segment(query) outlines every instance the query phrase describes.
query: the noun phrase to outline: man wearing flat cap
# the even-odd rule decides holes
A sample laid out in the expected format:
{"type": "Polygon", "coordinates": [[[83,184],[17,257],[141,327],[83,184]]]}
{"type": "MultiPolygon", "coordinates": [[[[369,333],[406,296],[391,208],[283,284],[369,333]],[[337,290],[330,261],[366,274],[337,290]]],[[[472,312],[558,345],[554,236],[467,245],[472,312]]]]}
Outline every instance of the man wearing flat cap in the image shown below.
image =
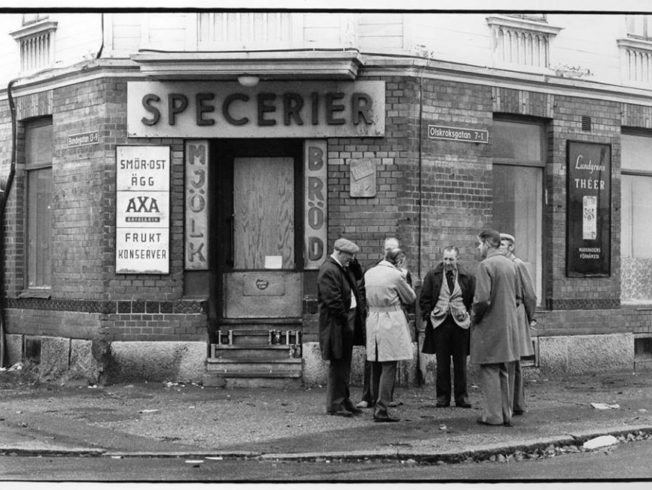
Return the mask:
{"type": "MultiPolygon", "coordinates": [[[[500,248],[504,253],[515,265],[518,281],[517,301],[518,305],[517,314],[518,325],[517,332],[517,339],[520,358],[534,355],[530,330],[530,326],[536,323],[534,319],[537,299],[532,280],[525,262],[515,256],[515,237],[509,234],[500,233],[501,243],[500,248]]],[[[520,359],[515,362],[513,415],[522,415],[525,410],[524,387],[520,359]]]]}
{"type": "Polygon", "coordinates": [[[327,414],[347,417],[360,414],[361,410],[355,407],[350,398],[349,383],[353,347],[356,327],[364,329],[364,312],[365,298],[364,291],[361,291],[353,271],[349,269],[349,265],[354,259],[355,254],[359,252],[359,247],[348,239],[340,238],[335,241],[333,253],[328,257],[320,268],[318,276],[319,340],[322,358],[329,361],[327,388],[327,414]]]}

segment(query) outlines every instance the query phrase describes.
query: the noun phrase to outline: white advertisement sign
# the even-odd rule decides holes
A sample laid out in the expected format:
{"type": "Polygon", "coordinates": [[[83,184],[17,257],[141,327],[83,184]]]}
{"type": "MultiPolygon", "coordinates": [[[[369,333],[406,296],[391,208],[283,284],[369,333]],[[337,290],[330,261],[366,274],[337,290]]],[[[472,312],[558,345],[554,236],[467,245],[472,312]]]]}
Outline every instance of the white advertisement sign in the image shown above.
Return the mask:
{"type": "Polygon", "coordinates": [[[170,178],[170,148],[166,146],[118,146],[116,150],[116,274],[169,274],[170,178]]]}

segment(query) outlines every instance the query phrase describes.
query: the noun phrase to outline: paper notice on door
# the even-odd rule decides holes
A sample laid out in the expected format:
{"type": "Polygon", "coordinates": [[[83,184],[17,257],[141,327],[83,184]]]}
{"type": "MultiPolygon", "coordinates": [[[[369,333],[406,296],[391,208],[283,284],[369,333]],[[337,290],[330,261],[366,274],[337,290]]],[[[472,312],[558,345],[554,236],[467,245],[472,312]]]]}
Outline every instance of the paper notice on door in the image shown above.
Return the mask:
{"type": "Polygon", "coordinates": [[[597,196],[583,196],[583,222],[582,231],[584,240],[595,240],[597,237],[597,196]]]}
{"type": "Polygon", "coordinates": [[[265,269],[282,269],[283,260],[283,256],[265,256],[265,260],[264,265],[265,269]]]}

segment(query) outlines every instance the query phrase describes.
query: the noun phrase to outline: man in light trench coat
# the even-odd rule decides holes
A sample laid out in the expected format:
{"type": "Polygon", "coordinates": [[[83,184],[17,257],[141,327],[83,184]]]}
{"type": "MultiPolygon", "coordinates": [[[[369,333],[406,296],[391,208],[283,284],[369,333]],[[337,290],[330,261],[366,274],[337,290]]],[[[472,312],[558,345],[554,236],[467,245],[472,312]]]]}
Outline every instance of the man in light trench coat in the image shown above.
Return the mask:
{"type": "MultiPolygon", "coordinates": [[[[519,282],[519,289],[516,296],[521,299],[517,310],[518,320],[518,341],[520,358],[526,357],[534,355],[530,327],[536,324],[535,315],[537,299],[533,283],[525,262],[515,256],[515,237],[509,234],[501,233],[501,247],[507,258],[511,259],[515,266],[519,282]]],[[[525,411],[524,386],[520,359],[515,362],[514,389],[513,416],[522,415],[525,411]]]]}
{"type": "Polygon", "coordinates": [[[471,362],[479,365],[479,376],[484,398],[482,415],[476,422],[485,425],[500,425],[511,426],[513,399],[513,386],[515,362],[519,359],[516,293],[518,286],[517,274],[513,262],[500,251],[500,234],[494,230],[483,230],[478,236],[478,247],[483,258],[476,274],[476,285],[472,311],[470,349],[471,362]]]}
{"type": "Polygon", "coordinates": [[[415,302],[416,294],[407,282],[402,266],[405,261],[405,254],[399,248],[387,252],[385,259],[365,273],[365,283],[368,314],[366,324],[366,348],[367,360],[373,361],[372,370],[376,370],[380,367],[379,387],[375,405],[373,418],[375,422],[395,422],[400,419],[389,415],[388,410],[391,400],[396,374],[397,361],[413,359],[412,341],[407,320],[402,305],[409,305],[415,302]]]}

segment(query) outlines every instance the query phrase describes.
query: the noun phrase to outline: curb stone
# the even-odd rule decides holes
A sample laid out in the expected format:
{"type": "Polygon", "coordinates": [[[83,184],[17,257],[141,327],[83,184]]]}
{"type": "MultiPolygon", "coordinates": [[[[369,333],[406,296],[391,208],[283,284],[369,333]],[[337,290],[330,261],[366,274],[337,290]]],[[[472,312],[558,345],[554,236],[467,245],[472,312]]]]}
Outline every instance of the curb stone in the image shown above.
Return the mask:
{"type": "Polygon", "coordinates": [[[509,454],[517,452],[529,452],[547,448],[551,446],[577,446],[590,439],[602,435],[610,435],[617,436],[639,431],[648,434],[652,434],[652,426],[634,426],[625,428],[621,426],[597,432],[593,431],[587,431],[573,435],[555,436],[510,444],[494,444],[459,450],[430,452],[426,450],[416,453],[406,449],[399,448],[392,450],[331,452],[325,453],[273,453],[261,455],[261,459],[268,460],[314,461],[318,459],[356,460],[363,459],[411,459],[423,462],[442,462],[457,463],[462,462],[470,458],[474,460],[485,460],[497,454],[509,454]]]}
{"type": "Polygon", "coordinates": [[[530,452],[554,446],[577,446],[590,439],[604,435],[622,436],[631,433],[640,432],[647,435],[652,434],[652,426],[647,425],[617,426],[598,431],[590,430],[564,435],[522,441],[510,444],[499,443],[473,447],[464,447],[458,450],[440,451],[431,451],[427,449],[417,452],[408,448],[389,448],[374,450],[292,453],[264,453],[253,451],[199,451],[195,452],[189,451],[110,451],[94,448],[26,448],[0,447],[0,454],[4,456],[14,456],[87,457],[143,458],[195,458],[220,457],[226,459],[248,459],[298,461],[317,461],[327,459],[333,459],[346,461],[368,459],[414,460],[418,462],[433,463],[459,463],[470,459],[476,461],[486,460],[497,454],[509,454],[517,452],[530,452]]]}

